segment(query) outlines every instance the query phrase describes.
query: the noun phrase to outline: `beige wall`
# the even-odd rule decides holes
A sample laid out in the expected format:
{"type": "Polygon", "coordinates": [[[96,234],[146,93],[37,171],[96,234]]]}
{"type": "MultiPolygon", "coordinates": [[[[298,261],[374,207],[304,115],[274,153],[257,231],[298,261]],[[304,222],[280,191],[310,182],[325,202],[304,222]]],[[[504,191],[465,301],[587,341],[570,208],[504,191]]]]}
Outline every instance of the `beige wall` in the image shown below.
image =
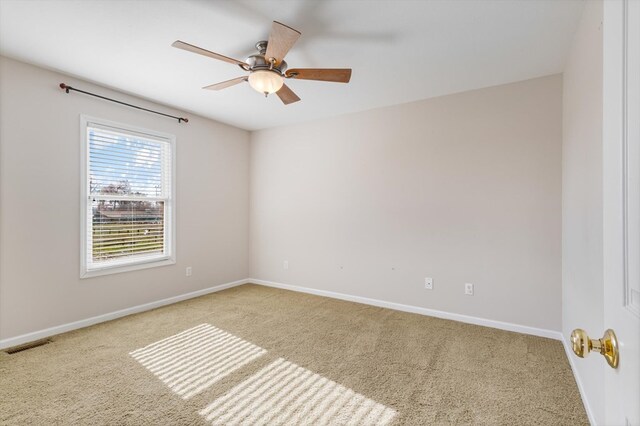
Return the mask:
{"type": "Polygon", "coordinates": [[[248,274],[248,191],[249,133],[244,131],[187,113],[176,111],[62,75],[1,57],[0,67],[0,340],[137,305],[245,278],[248,274]],[[177,135],[177,261],[176,265],[79,280],[80,204],[80,113],[177,135]],[[188,124],[99,100],[77,93],[66,94],[57,87],[60,82],[120,99],[175,114],[185,114],[191,119],[188,124]],[[185,266],[193,266],[193,277],[185,277],[185,266]]]}
{"type": "Polygon", "coordinates": [[[560,330],[561,76],[552,76],[304,124],[256,132],[251,137],[247,132],[192,115],[187,125],[78,94],[64,94],[56,85],[63,82],[176,114],[183,113],[3,57],[0,61],[0,340],[240,279],[251,277],[552,330],[560,330]],[[85,114],[177,135],[177,265],[81,280],[79,275],[79,114],[85,114]],[[463,295],[464,282],[475,283],[477,293],[471,297],[463,295]],[[431,292],[424,289],[424,276],[434,277],[436,287],[431,292]],[[194,276],[186,278],[184,267],[193,266],[194,276]],[[289,270],[283,270],[283,260],[289,260],[289,270]]]}
{"type": "Polygon", "coordinates": [[[561,193],[562,77],[557,75],[303,124],[252,133],[251,158],[250,258],[252,278],[348,294],[557,331],[561,330],[561,193]],[[463,295],[466,281],[475,284],[475,296],[463,295]],[[424,290],[424,280],[428,276],[435,278],[434,291],[424,290]],[[289,260],[289,270],[283,269],[284,260],[289,260]]]}
{"type": "MultiPolygon", "coordinates": [[[[603,260],[602,133],[602,69],[603,65],[602,34],[602,1],[588,1],[586,6],[565,67],[563,87],[563,220],[562,236],[563,240],[563,333],[567,341],[573,328],[583,328],[591,333],[601,333],[605,329],[603,321],[603,260]]],[[[583,387],[592,418],[600,425],[604,420],[604,375],[605,363],[595,356],[574,362],[575,372],[583,387]]]]}

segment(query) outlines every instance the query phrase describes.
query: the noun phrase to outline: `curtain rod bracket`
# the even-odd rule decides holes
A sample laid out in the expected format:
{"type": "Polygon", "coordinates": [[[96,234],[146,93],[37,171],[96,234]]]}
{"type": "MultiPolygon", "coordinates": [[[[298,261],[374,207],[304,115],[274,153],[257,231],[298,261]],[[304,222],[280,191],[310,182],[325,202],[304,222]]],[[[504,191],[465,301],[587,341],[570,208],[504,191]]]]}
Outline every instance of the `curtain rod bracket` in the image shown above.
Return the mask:
{"type": "Polygon", "coordinates": [[[160,112],[145,108],[130,104],[110,98],[93,93],[74,88],[64,83],[60,83],[59,86],[62,89],[68,94],[70,91],[74,91],[96,97],[105,100],[127,106],[141,110],[175,119],[180,123],[183,122],[187,123],[189,122],[188,118],[174,116],[160,112]]]}

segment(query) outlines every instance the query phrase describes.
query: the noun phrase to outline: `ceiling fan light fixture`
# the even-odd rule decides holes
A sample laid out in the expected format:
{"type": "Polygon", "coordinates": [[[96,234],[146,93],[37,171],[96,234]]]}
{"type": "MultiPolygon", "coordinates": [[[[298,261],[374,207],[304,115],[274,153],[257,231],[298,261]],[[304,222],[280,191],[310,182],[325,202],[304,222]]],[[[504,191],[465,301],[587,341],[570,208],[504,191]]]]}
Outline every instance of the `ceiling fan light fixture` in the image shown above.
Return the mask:
{"type": "Polygon", "coordinates": [[[248,77],[248,82],[253,89],[265,95],[271,94],[277,92],[284,85],[284,78],[278,73],[271,70],[254,70],[248,77]]]}

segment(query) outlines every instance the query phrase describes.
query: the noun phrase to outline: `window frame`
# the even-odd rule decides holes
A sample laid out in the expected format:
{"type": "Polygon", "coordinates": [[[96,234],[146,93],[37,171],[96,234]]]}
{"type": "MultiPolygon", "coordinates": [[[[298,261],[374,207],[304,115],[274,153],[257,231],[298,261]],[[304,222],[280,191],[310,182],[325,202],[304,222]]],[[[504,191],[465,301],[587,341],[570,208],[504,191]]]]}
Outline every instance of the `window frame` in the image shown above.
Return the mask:
{"type": "Polygon", "coordinates": [[[80,193],[81,222],[80,237],[80,279],[170,265],[176,264],[176,216],[175,212],[176,194],[176,139],[175,135],[147,129],[81,114],[80,119],[80,140],[81,144],[80,155],[81,184],[80,193]],[[165,254],[154,258],[118,262],[100,267],[89,268],[88,233],[92,228],[92,216],[88,214],[89,204],[92,203],[89,185],[90,154],[88,132],[89,127],[107,128],[117,132],[145,137],[169,143],[171,155],[170,164],[171,171],[170,182],[171,187],[165,203],[164,219],[165,233],[165,254]]]}

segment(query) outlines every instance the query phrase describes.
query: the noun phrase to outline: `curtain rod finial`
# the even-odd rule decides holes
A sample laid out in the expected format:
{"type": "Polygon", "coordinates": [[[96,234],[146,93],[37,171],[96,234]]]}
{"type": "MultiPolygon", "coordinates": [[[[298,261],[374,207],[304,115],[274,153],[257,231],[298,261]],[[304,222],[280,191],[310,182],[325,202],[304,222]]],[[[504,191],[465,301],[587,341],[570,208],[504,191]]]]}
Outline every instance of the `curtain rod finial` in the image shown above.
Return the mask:
{"type": "Polygon", "coordinates": [[[67,92],[65,93],[69,93],[69,86],[68,86],[64,83],[60,83],[59,87],[62,89],[63,89],[67,92]]]}

